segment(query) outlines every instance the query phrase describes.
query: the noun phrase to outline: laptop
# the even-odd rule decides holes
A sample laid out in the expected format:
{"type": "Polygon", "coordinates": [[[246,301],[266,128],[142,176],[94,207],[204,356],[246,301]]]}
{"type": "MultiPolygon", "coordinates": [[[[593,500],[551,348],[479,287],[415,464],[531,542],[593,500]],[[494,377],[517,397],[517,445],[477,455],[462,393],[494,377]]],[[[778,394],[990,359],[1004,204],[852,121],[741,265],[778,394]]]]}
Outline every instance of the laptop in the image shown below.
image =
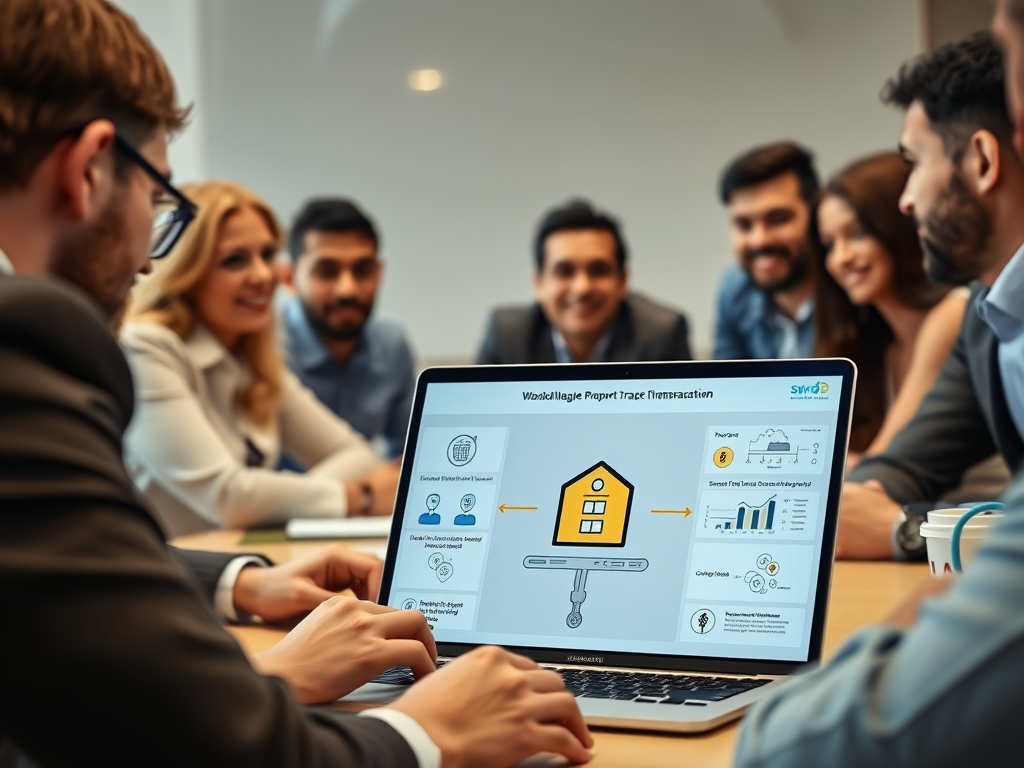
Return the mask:
{"type": "MultiPolygon", "coordinates": [[[[441,664],[482,644],[498,644],[560,672],[589,725],[681,732],[702,732],[734,719],[796,669],[820,660],[856,374],[848,359],[803,360],[455,367],[427,369],[419,376],[385,563],[380,603],[424,613],[437,641],[441,664]]],[[[345,698],[350,701],[385,702],[397,697],[412,680],[408,670],[394,669],[345,698]]]]}

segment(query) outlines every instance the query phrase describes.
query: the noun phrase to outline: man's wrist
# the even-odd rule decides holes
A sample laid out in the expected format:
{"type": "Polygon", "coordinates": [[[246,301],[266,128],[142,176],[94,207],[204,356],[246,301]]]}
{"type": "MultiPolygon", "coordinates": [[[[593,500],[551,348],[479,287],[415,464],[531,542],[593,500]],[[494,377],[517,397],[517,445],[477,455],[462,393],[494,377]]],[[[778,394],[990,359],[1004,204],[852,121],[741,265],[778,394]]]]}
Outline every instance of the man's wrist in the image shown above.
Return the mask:
{"type": "Polygon", "coordinates": [[[894,559],[904,561],[922,561],[926,559],[927,547],[925,539],[921,535],[920,531],[921,525],[927,520],[927,514],[934,505],[930,502],[912,502],[902,506],[901,511],[893,527],[893,547],[894,559]]]}
{"type": "Polygon", "coordinates": [[[234,622],[254,622],[254,615],[240,608],[236,601],[235,593],[240,574],[246,566],[261,567],[268,567],[268,562],[263,558],[252,555],[242,555],[231,560],[222,572],[215,591],[214,604],[217,611],[226,620],[234,622]]]}
{"type": "Polygon", "coordinates": [[[417,758],[419,768],[441,768],[441,751],[426,731],[414,718],[403,712],[386,707],[364,710],[359,716],[370,717],[382,720],[392,727],[398,734],[404,738],[417,758]]]}

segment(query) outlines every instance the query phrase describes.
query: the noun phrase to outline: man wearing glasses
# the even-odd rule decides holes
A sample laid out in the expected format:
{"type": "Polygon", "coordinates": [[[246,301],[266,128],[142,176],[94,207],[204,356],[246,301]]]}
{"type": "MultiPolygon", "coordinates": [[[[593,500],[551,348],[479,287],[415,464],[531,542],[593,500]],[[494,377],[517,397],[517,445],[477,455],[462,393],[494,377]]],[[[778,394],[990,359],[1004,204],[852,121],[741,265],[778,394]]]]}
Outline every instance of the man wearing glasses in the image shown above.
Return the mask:
{"type": "MultiPolygon", "coordinates": [[[[210,608],[221,603],[205,572],[226,570],[217,555],[189,556],[198,581],[180,570],[121,464],[122,438],[133,409],[131,373],[106,323],[121,311],[135,278],[171,248],[195,211],[168,181],[166,134],[180,128],[185,118],[164,63],[129,18],[105,0],[4,0],[0,5],[0,410],[0,681],[0,766],[21,750],[38,764],[161,765],[508,765],[541,750],[585,762],[591,741],[574,702],[555,674],[499,649],[481,649],[432,674],[436,650],[422,615],[331,594],[349,584],[360,597],[374,597],[380,568],[326,553],[318,565],[334,574],[313,576],[309,563],[243,570],[236,581],[255,588],[276,572],[278,586],[299,587],[316,606],[279,645],[250,661],[270,677],[258,675],[210,608]],[[370,717],[344,717],[327,710],[303,710],[296,702],[327,702],[395,664],[409,664],[422,680],[398,702],[370,717]],[[88,702],[60,720],[53,718],[55,697],[68,692],[88,702]]],[[[268,619],[297,613],[295,600],[254,600],[268,619]]],[[[236,589],[227,598],[243,610],[252,596],[236,589]]]]}

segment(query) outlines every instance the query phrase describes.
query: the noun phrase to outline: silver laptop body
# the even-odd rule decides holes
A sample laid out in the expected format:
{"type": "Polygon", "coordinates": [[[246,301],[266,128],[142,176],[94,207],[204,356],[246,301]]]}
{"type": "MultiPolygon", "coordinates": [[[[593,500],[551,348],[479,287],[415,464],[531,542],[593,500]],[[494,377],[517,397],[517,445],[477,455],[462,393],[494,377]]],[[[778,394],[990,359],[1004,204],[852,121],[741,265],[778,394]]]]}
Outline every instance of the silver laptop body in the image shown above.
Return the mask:
{"type": "MultiPolygon", "coordinates": [[[[682,732],[703,732],[734,719],[793,671],[820,660],[856,372],[848,360],[810,360],[458,367],[426,369],[419,377],[385,563],[380,603],[425,613],[444,661],[485,643],[500,645],[562,672],[589,725],[682,732]]],[[[387,703],[403,693],[402,685],[373,681],[344,700],[387,703]]]]}

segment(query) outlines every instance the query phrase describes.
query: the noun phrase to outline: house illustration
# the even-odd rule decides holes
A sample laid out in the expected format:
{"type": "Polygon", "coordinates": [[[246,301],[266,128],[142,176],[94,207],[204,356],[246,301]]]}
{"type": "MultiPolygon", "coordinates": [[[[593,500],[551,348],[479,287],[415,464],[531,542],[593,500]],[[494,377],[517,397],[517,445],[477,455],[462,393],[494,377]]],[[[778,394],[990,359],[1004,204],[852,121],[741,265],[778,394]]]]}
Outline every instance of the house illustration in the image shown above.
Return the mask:
{"type": "Polygon", "coordinates": [[[606,463],[602,461],[562,485],[552,545],[571,546],[598,546],[623,547],[625,542],[634,487],[606,463]]]}

